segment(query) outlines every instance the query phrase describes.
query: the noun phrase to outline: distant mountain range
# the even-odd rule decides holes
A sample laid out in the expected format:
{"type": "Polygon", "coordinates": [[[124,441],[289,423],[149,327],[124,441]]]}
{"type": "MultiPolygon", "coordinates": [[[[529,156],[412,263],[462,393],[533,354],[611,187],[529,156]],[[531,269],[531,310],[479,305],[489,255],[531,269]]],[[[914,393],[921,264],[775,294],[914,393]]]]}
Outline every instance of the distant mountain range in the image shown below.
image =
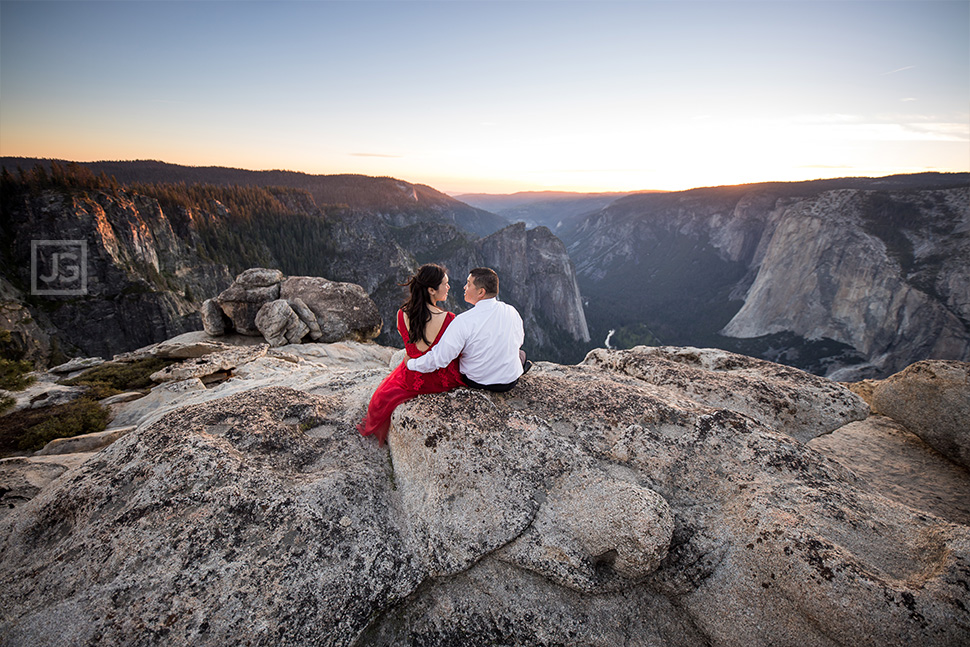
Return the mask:
{"type": "MultiPolygon", "coordinates": [[[[6,301],[32,309],[28,320],[45,322],[54,338],[80,330],[73,319],[105,317],[116,327],[108,345],[96,346],[107,324],[88,324],[86,352],[108,353],[119,344],[139,343],[196,326],[192,296],[203,299],[226,284],[233,274],[254,265],[275,267],[291,275],[309,274],[361,284],[378,304],[385,322],[381,343],[397,343],[389,322],[401,300],[400,282],[421,262],[444,262],[458,278],[477,264],[493,265],[502,276],[504,296],[525,314],[529,350],[537,358],[572,363],[596,346],[672,345],[716,347],[777,361],[841,379],[883,377],[923,358],[970,360],[970,174],[921,174],[700,188],[688,191],[617,194],[526,192],[507,195],[466,194],[453,199],[429,187],[390,178],[178,166],[159,162],[94,162],[81,165],[102,178],[103,187],[44,189],[28,182],[17,201],[5,194],[0,257],[6,301]],[[63,237],[69,233],[101,250],[98,280],[106,282],[97,308],[78,301],[40,308],[24,296],[31,238],[63,237]],[[98,222],[108,222],[121,247],[103,246],[98,222]],[[151,325],[125,330],[132,316],[151,325]],[[145,231],[154,231],[155,243],[142,241],[145,231]],[[92,224],[78,229],[81,212],[92,224]]],[[[16,177],[18,168],[53,167],[49,160],[1,158],[5,171],[16,177]]],[[[458,293],[449,308],[464,309],[458,293]]]]}
{"type": "Polygon", "coordinates": [[[475,207],[495,213],[512,222],[524,222],[527,227],[544,226],[555,232],[569,224],[573,219],[604,207],[619,198],[629,195],[631,193],[583,193],[548,191],[520,192],[512,194],[465,194],[454,196],[459,200],[475,207]]]}
{"type": "Polygon", "coordinates": [[[886,376],[921,358],[970,360],[970,174],[929,173],[878,178],[850,178],[792,183],[771,183],[705,188],[673,193],[631,195],[574,220],[557,234],[567,243],[585,301],[588,324],[593,341],[625,347],[641,344],[712,346],[773,360],[843,379],[886,376]]]}

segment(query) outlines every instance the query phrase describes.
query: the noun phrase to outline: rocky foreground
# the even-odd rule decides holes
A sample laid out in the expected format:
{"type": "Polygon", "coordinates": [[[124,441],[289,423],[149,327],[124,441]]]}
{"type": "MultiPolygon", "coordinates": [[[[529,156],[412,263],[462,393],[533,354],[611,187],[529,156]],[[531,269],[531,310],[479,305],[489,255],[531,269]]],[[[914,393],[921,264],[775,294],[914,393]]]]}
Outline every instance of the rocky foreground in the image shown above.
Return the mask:
{"type": "Polygon", "coordinates": [[[394,349],[358,342],[232,347],[195,332],[168,344],[193,346],[199,356],[167,369],[149,395],[113,405],[113,423],[99,437],[56,440],[38,455],[0,461],[4,509],[0,518],[0,642],[4,645],[414,645],[889,646],[970,644],[970,447],[968,364],[924,361],[885,381],[856,385],[869,402],[837,383],[782,366],[721,351],[673,347],[591,352],[579,366],[539,363],[506,395],[467,390],[419,397],[396,411],[387,449],[355,432],[371,393],[393,364],[394,349]]]}

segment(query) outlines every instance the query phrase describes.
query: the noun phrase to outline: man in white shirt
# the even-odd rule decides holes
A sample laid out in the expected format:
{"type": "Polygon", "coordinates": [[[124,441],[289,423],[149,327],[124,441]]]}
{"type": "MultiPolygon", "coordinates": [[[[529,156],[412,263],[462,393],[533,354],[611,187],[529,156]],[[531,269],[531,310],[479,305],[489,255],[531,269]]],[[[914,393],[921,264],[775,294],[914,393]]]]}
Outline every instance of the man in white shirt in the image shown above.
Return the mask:
{"type": "Polygon", "coordinates": [[[512,388],[532,362],[524,362],[524,354],[520,350],[524,337],[523,321],[515,308],[498,300],[498,275],[489,268],[476,268],[470,271],[465,287],[464,300],[473,305],[472,309],[458,315],[446,329],[438,343],[422,356],[408,360],[407,367],[414,371],[427,373],[446,366],[460,355],[459,365],[462,376],[468,386],[495,391],[506,391],[512,388]]]}

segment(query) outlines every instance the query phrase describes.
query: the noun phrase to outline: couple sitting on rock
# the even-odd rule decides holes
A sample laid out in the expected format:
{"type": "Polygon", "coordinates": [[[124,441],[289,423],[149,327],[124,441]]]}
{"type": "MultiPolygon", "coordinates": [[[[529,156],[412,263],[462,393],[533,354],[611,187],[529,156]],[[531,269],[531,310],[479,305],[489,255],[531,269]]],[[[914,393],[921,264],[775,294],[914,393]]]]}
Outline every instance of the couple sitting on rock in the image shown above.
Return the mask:
{"type": "Polygon", "coordinates": [[[446,268],[435,264],[425,264],[406,283],[410,291],[409,297],[397,314],[397,327],[404,341],[408,357],[378,387],[371,399],[365,419],[357,427],[363,436],[376,435],[380,445],[385,443],[393,410],[400,404],[420,394],[444,392],[462,386],[500,392],[510,390],[531,364],[520,349],[524,336],[522,319],[513,307],[498,300],[499,280],[493,269],[477,268],[470,271],[464,290],[464,298],[473,308],[457,316],[440,308],[437,304],[446,300],[450,286],[446,268]]]}

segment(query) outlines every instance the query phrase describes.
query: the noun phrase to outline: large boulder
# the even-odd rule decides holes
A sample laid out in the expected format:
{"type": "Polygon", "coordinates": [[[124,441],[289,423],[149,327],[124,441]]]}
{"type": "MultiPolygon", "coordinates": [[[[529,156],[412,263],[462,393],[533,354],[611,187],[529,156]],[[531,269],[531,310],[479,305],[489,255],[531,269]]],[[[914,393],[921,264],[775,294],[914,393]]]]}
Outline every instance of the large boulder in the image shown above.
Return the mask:
{"type": "Polygon", "coordinates": [[[970,471],[944,457],[913,433],[891,418],[875,415],[864,420],[851,423],[831,433],[812,440],[808,445],[844,465],[871,485],[874,491],[913,508],[924,511],[957,524],[970,525],[970,471]]]}
{"type": "MultiPolygon", "coordinates": [[[[418,551],[430,566],[454,578],[444,585],[424,588],[413,604],[398,608],[374,630],[382,646],[405,643],[417,634],[436,646],[472,641],[482,626],[501,644],[577,644],[746,645],[955,645],[970,637],[968,612],[954,601],[962,597],[961,573],[970,563],[970,531],[885,499],[841,465],[810,450],[786,434],[793,422],[808,426],[778,400],[776,408],[786,415],[765,424],[730,409],[712,407],[689,398],[690,384],[658,385],[598,366],[558,367],[541,363],[506,396],[492,396],[465,390],[416,400],[397,410],[389,440],[401,500],[418,551]],[[562,509],[580,509],[591,518],[598,501],[580,479],[655,493],[669,506],[674,522],[669,547],[658,550],[664,536],[662,506],[640,497],[635,528],[627,515],[603,513],[597,525],[577,536],[581,523],[562,509]],[[640,537],[640,567],[619,549],[593,539],[602,536],[640,537]],[[585,603],[584,593],[609,591],[622,588],[609,610],[585,603]],[[514,565],[545,577],[527,577],[502,565],[514,565]],[[512,595],[541,603],[520,606],[512,595]],[[649,556],[663,556],[655,572],[649,556]],[[504,537],[509,537],[501,550],[491,548],[504,537]],[[638,613],[656,613],[647,624],[638,613]],[[597,620],[592,626],[580,626],[579,619],[597,620]],[[577,550],[581,540],[596,549],[577,550]],[[505,514],[495,516],[495,499],[505,514]]],[[[773,387],[814,390],[815,377],[795,371],[773,387]]],[[[841,415],[830,401],[828,414],[850,421],[865,415],[846,390],[841,415]]],[[[693,375],[695,380],[718,379],[710,371],[693,375]]],[[[770,372],[759,377],[771,384],[770,372]]]]}
{"type": "Polygon", "coordinates": [[[299,318],[308,328],[310,340],[315,341],[320,341],[323,337],[323,333],[317,320],[316,316],[301,298],[295,296],[290,298],[287,302],[291,308],[299,318]]]}
{"type": "Polygon", "coordinates": [[[220,336],[231,330],[250,336],[262,335],[271,346],[299,343],[306,335],[313,341],[329,343],[345,340],[368,341],[378,336],[383,324],[376,305],[362,287],[356,284],[332,281],[321,277],[286,277],[277,270],[252,268],[239,275],[232,285],[215,298],[202,302],[201,313],[205,331],[212,336],[220,336]]]}
{"type": "Polygon", "coordinates": [[[424,577],[419,561],[405,548],[401,527],[393,512],[392,481],[384,454],[372,449],[355,433],[320,439],[312,431],[333,415],[333,400],[279,388],[248,392],[201,406],[185,408],[103,450],[18,510],[24,514],[0,528],[1,634],[5,645],[230,645],[349,645],[368,625],[375,614],[413,592],[424,577]]]}
{"type": "Polygon", "coordinates": [[[294,301],[299,300],[315,315],[320,331],[319,342],[333,342],[345,339],[364,341],[375,338],[381,331],[382,321],[377,308],[364,289],[357,284],[331,281],[320,277],[288,277],[282,284],[279,298],[294,301]]]}
{"type": "Polygon", "coordinates": [[[902,371],[872,385],[871,403],[877,411],[898,421],[942,454],[965,468],[970,469],[970,363],[957,361],[925,360],[913,364],[902,371]]]}
{"type": "Polygon", "coordinates": [[[200,308],[200,314],[205,332],[212,336],[223,336],[232,326],[232,321],[228,318],[223,310],[215,299],[211,298],[204,300],[200,308]]]}

